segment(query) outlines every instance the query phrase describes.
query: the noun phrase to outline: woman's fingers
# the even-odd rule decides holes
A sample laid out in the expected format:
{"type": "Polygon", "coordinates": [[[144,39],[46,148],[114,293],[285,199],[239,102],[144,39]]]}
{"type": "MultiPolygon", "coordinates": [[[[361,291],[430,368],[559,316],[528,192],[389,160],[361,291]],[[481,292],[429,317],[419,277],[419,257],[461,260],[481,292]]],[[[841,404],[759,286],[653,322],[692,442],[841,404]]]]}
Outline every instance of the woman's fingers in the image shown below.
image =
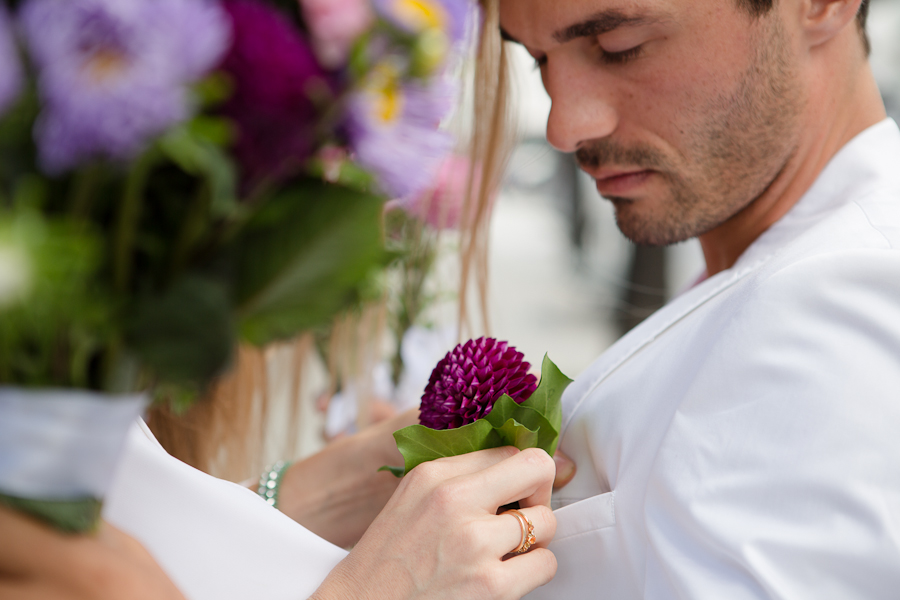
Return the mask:
{"type": "Polygon", "coordinates": [[[468,488],[483,510],[493,513],[500,506],[519,501],[521,506],[549,505],[555,471],[555,464],[548,454],[542,450],[533,448],[524,450],[502,461],[491,465],[477,472],[471,474],[466,483],[468,488]]]}
{"type": "Polygon", "coordinates": [[[538,548],[527,553],[515,556],[503,562],[500,570],[501,574],[497,592],[500,592],[493,598],[511,598],[518,599],[539,587],[545,585],[551,581],[556,573],[557,567],[557,561],[552,552],[543,548],[538,548]]]}
{"type": "MultiPolygon", "coordinates": [[[[497,541],[497,556],[502,556],[509,553],[518,548],[524,538],[529,532],[523,530],[521,521],[512,512],[505,512],[495,517],[490,517],[485,525],[490,532],[490,538],[497,541]]],[[[551,510],[547,506],[540,505],[535,507],[518,509],[520,513],[530,522],[533,528],[532,533],[536,541],[534,547],[545,547],[552,540],[556,530],[556,520],[551,510]]]]}
{"type": "Polygon", "coordinates": [[[518,454],[520,450],[507,446],[498,448],[487,449],[456,456],[438,459],[430,463],[442,471],[441,475],[446,478],[463,476],[473,474],[498,464],[518,454]]]}
{"type": "Polygon", "coordinates": [[[576,473],[576,466],[573,460],[560,450],[557,450],[553,456],[556,467],[556,475],[553,487],[554,490],[558,490],[566,486],[574,477],[576,473]]]}

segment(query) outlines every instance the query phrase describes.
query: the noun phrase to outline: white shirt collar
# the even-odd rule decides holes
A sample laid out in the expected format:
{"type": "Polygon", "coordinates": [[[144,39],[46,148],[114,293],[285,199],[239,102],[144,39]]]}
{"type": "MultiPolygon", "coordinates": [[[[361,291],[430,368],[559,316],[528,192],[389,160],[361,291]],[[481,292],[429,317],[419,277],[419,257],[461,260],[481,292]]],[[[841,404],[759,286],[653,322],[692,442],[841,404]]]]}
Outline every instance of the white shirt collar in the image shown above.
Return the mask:
{"type": "Polygon", "coordinates": [[[741,256],[731,269],[738,269],[762,259],[782,248],[818,222],[848,203],[880,190],[891,190],[900,191],[900,130],[892,118],[888,118],[860,133],[835,154],[812,186],[787,214],[758,238],[741,256]]]}

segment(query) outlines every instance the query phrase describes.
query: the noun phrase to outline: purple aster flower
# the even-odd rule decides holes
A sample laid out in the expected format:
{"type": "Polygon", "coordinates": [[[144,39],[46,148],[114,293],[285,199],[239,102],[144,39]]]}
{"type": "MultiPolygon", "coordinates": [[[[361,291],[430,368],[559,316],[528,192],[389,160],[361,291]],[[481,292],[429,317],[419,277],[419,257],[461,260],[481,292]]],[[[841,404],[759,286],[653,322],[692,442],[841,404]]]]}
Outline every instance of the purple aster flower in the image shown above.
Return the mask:
{"type": "Polygon", "coordinates": [[[4,7],[0,5],[0,113],[6,110],[19,94],[22,84],[22,71],[8,14],[4,7]]]}
{"type": "Polygon", "coordinates": [[[520,404],[528,399],[537,387],[537,378],[528,372],[530,364],[523,361],[523,355],[505,342],[483,337],[459,345],[442,359],[435,368],[423,395],[420,410],[420,423],[432,429],[451,429],[469,424],[483,417],[491,411],[495,403],[504,393],[520,404]]]}
{"type": "Polygon", "coordinates": [[[465,37],[467,26],[467,20],[474,9],[474,4],[469,0],[374,0],[374,5],[378,13],[390,21],[412,33],[420,33],[429,29],[438,29],[446,33],[452,43],[461,42],[465,37]]]}
{"type": "Polygon", "coordinates": [[[375,174],[384,192],[395,198],[405,198],[413,196],[428,188],[434,181],[442,163],[452,149],[454,142],[452,136],[438,129],[440,122],[449,113],[454,101],[456,89],[449,81],[442,79],[425,82],[402,82],[398,71],[386,61],[375,68],[361,91],[355,94],[350,102],[350,135],[355,156],[359,164],[375,174]]]}
{"type": "Polygon", "coordinates": [[[244,169],[245,180],[254,180],[264,177],[285,175],[303,164],[310,156],[315,148],[314,130],[319,120],[321,110],[314,95],[331,96],[334,87],[301,33],[278,11],[258,1],[246,0],[233,0],[223,4],[232,18],[234,42],[222,66],[233,78],[236,84],[235,94],[224,108],[224,113],[236,122],[239,132],[236,154],[244,169]]]}
{"type": "Polygon", "coordinates": [[[229,43],[229,26],[227,16],[213,0],[29,0],[21,10],[21,22],[24,35],[39,73],[39,87],[45,107],[36,124],[36,136],[42,165],[48,172],[59,172],[95,155],[126,161],[133,158],[149,141],[175,123],[188,117],[191,109],[187,87],[216,65],[229,43]]]}

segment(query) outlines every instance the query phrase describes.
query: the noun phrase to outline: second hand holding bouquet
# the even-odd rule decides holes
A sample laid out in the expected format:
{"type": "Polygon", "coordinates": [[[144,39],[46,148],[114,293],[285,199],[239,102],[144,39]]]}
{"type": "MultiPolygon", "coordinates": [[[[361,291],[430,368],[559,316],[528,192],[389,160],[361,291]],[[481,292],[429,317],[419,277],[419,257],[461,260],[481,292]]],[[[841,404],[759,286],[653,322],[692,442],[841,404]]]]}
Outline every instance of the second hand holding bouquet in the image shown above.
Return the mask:
{"type": "Polygon", "coordinates": [[[547,356],[543,360],[540,383],[528,372],[530,365],[514,347],[492,338],[480,338],[459,345],[441,360],[433,372],[422,399],[420,423],[395,432],[394,437],[406,464],[402,467],[382,467],[399,477],[404,475],[420,464],[440,458],[509,445],[520,449],[540,448],[553,456],[558,442],[562,417],[561,396],[572,380],[565,376],[547,356]]]}

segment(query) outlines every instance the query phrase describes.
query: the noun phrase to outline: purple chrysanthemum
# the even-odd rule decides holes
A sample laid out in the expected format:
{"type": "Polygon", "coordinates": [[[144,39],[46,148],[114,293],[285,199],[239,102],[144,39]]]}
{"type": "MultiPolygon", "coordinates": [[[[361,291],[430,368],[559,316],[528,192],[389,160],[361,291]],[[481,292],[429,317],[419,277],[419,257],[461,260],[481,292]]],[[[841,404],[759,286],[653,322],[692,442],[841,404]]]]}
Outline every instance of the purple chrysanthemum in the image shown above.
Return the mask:
{"type": "Polygon", "coordinates": [[[454,144],[452,136],[438,128],[442,120],[449,112],[454,102],[456,89],[448,80],[440,79],[428,82],[402,82],[397,71],[387,62],[376,67],[363,89],[352,97],[350,103],[350,132],[353,151],[359,164],[375,174],[383,191],[393,198],[408,198],[416,195],[432,185],[444,160],[450,153],[454,144]]]}
{"type": "Polygon", "coordinates": [[[235,80],[235,93],[223,110],[238,126],[237,156],[244,168],[244,177],[248,180],[285,175],[303,165],[314,150],[315,129],[321,111],[314,100],[314,94],[331,95],[334,87],[301,33],[277,10],[258,1],[246,0],[232,0],[223,4],[233,21],[234,42],[222,66],[235,80]]]}
{"type": "Polygon", "coordinates": [[[496,401],[505,393],[519,404],[528,399],[538,386],[536,376],[529,374],[530,364],[523,361],[523,355],[505,342],[483,337],[459,345],[442,359],[435,368],[423,395],[420,410],[420,423],[432,429],[451,429],[469,424],[483,417],[491,411],[496,401]]]}
{"type": "Polygon", "coordinates": [[[22,83],[22,71],[8,14],[4,6],[0,6],[0,113],[6,110],[21,91],[22,83]]]}
{"type": "Polygon", "coordinates": [[[31,0],[22,7],[21,24],[32,57],[39,70],[39,85],[44,107],[36,126],[36,136],[43,167],[50,172],[57,172],[73,167],[87,158],[101,156],[122,160],[133,158],[154,137],[190,114],[190,105],[187,87],[216,65],[228,45],[229,27],[227,16],[214,0],[31,0]]]}

